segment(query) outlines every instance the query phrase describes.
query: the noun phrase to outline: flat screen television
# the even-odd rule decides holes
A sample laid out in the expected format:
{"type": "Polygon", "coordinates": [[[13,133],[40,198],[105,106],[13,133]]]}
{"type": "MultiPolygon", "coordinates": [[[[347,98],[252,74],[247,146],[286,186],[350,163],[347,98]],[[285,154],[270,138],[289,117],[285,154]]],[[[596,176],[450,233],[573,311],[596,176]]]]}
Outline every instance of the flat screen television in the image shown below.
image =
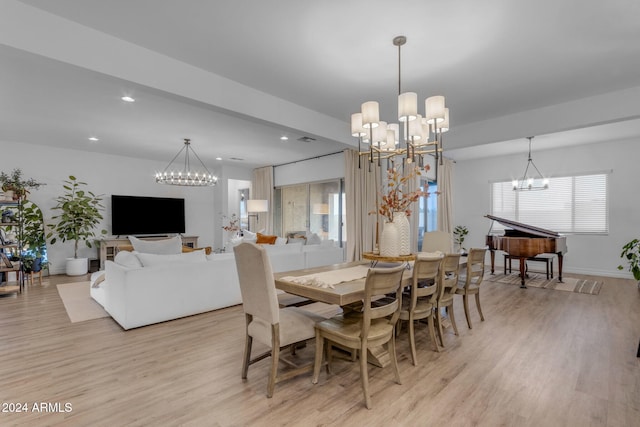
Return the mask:
{"type": "Polygon", "coordinates": [[[171,233],[185,233],[185,214],[184,199],[177,198],[144,197],[134,196],[111,195],[111,222],[113,235],[155,235],[171,233]]]}

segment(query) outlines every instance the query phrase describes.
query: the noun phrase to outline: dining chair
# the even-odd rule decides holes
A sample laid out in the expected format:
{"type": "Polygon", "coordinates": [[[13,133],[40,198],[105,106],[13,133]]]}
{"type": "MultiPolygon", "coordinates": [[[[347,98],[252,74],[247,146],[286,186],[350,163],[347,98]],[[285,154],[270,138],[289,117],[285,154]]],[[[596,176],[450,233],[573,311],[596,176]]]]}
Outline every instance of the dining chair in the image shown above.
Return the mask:
{"type": "Polygon", "coordinates": [[[456,294],[462,295],[465,314],[469,329],[473,329],[470,317],[469,306],[468,300],[470,295],[475,295],[476,305],[481,321],[485,320],[481,309],[480,300],[480,286],[483,280],[485,267],[485,259],[486,249],[472,248],[469,251],[466,266],[466,279],[464,284],[459,284],[456,290],[456,294]]]}
{"type": "Polygon", "coordinates": [[[455,318],[453,304],[458,284],[460,265],[460,254],[446,254],[442,262],[440,273],[438,296],[436,302],[436,307],[435,320],[438,327],[438,333],[441,346],[445,348],[443,335],[442,309],[444,308],[452,326],[455,335],[459,336],[455,318]]]}
{"type": "Polygon", "coordinates": [[[386,268],[370,268],[365,281],[365,291],[361,316],[339,315],[320,322],[316,324],[316,351],[314,368],[313,383],[317,384],[324,354],[326,358],[327,373],[331,373],[331,346],[326,341],[345,349],[358,350],[360,365],[361,384],[365,399],[365,404],[368,409],[372,408],[369,388],[367,358],[368,349],[385,345],[390,357],[395,375],[396,383],[401,384],[395,345],[395,326],[399,316],[402,299],[401,281],[403,273],[406,269],[406,263],[396,267],[386,268]],[[395,293],[395,298],[383,298],[386,296],[395,293]],[[371,303],[378,299],[376,305],[371,303]]]}
{"type": "MultiPolygon", "coordinates": [[[[271,356],[271,364],[267,387],[267,397],[272,397],[276,383],[290,378],[304,372],[311,372],[312,364],[295,368],[279,376],[278,371],[281,350],[289,346],[294,354],[296,344],[306,341],[315,337],[314,324],[326,318],[297,307],[280,308],[276,292],[274,277],[267,253],[263,247],[252,243],[242,243],[234,247],[235,259],[240,286],[246,323],[246,336],[242,370],[242,379],[246,379],[249,366],[259,361],[271,356]],[[257,356],[251,358],[253,339],[269,347],[268,351],[257,356]]],[[[289,361],[285,361],[291,365],[296,365],[289,361]]]]}
{"type": "Polygon", "coordinates": [[[452,252],[452,238],[450,233],[443,231],[432,231],[430,232],[425,232],[423,236],[422,246],[421,247],[421,252],[434,252],[439,251],[445,254],[452,252]]]}
{"type": "Polygon", "coordinates": [[[417,357],[415,341],[415,321],[425,319],[427,319],[427,328],[432,341],[435,345],[436,351],[440,351],[438,343],[436,339],[434,325],[434,311],[437,300],[437,292],[440,269],[444,256],[432,257],[425,256],[418,253],[414,263],[412,279],[408,297],[405,292],[402,302],[402,306],[399,316],[399,321],[408,321],[408,332],[412,361],[414,366],[417,366],[417,357]]]}

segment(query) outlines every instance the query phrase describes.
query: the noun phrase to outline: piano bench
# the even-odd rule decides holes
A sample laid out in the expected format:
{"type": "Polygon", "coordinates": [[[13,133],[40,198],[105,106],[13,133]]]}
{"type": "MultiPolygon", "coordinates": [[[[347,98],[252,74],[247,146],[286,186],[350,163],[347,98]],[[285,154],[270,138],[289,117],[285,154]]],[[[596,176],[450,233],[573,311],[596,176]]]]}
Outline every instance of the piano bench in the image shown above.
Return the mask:
{"type": "MultiPolygon", "coordinates": [[[[553,277],[553,261],[556,255],[552,254],[541,254],[534,257],[530,257],[526,258],[526,261],[544,262],[546,266],[546,276],[547,280],[553,277]]],[[[504,274],[507,275],[507,269],[510,274],[512,271],[512,259],[519,259],[519,257],[506,254],[504,256],[504,274]]],[[[526,266],[524,271],[528,271],[528,266],[526,266]]]]}

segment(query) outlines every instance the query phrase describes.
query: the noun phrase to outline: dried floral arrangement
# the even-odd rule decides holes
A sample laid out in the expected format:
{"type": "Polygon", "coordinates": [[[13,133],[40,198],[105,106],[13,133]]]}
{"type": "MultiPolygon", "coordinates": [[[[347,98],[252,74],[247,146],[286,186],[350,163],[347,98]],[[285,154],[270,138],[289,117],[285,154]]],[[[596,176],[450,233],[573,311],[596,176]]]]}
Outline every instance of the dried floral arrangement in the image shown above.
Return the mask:
{"type": "Polygon", "coordinates": [[[381,194],[381,202],[378,208],[378,213],[386,218],[389,222],[393,222],[393,217],[395,212],[404,212],[408,218],[412,212],[410,208],[412,204],[417,201],[420,197],[428,197],[430,193],[423,191],[419,188],[413,191],[407,191],[408,182],[416,177],[425,174],[430,168],[428,164],[422,168],[418,167],[411,168],[404,176],[396,167],[387,170],[386,192],[381,194]]]}
{"type": "Polygon", "coordinates": [[[224,225],[222,228],[223,230],[231,232],[238,231],[240,230],[239,221],[239,219],[235,213],[233,213],[230,218],[225,215],[223,215],[223,220],[229,219],[228,220],[228,224],[224,225]]]}

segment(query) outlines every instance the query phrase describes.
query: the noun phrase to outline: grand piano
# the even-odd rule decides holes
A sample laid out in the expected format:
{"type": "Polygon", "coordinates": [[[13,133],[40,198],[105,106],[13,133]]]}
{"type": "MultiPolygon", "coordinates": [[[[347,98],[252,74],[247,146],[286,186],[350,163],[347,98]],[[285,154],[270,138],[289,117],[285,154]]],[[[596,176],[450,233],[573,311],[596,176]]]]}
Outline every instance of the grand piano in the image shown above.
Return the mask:
{"type": "Polygon", "coordinates": [[[486,238],[486,243],[490,251],[491,263],[491,273],[494,274],[495,250],[501,250],[513,257],[519,259],[521,283],[521,288],[526,288],[525,282],[526,272],[526,259],[541,254],[557,254],[558,258],[558,277],[560,282],[562,282],[562,277],[563,255],[567,252],[566,237],[556,232],[536,227],[510,220],[489,215],[485,215],[485,217],[498,222],[507,227],[503,236],[489,233],[486,238]]]}

